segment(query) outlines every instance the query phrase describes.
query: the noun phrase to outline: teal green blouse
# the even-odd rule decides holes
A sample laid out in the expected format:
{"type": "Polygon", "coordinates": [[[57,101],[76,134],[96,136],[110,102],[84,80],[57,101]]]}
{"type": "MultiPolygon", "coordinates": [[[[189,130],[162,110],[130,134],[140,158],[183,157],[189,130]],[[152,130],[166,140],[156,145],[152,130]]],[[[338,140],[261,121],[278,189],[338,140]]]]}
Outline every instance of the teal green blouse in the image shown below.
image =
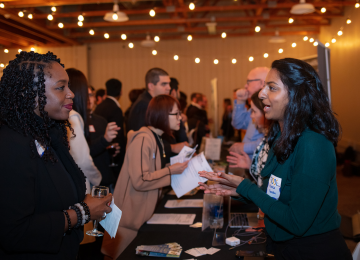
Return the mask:
{"type": "Polygon", "coordinates": [[[336,177],[336,163],[335,150],[333,144],[322,135],[309,130],[305,130],[299,139],[293,152],[283,164],[279,164],[272,148],[269,151],[268,159],[264,168],[261,173],[263,180],[263,186],[259,188],[247,179],[243,180],[237,188],[236,192],[245,198],[254,202],[265,214],[265,223],[266,229],[271,238],[276,241],[283,241],[291,239],[295,237],[303,237],[317,234],[321,234],[338,228],[340,224],[341,218],[337,210],[338,196],[336,177]],[[281,178],[280,196],[278,201],[266,194],[269,179],[271,175],[281,178]]]}

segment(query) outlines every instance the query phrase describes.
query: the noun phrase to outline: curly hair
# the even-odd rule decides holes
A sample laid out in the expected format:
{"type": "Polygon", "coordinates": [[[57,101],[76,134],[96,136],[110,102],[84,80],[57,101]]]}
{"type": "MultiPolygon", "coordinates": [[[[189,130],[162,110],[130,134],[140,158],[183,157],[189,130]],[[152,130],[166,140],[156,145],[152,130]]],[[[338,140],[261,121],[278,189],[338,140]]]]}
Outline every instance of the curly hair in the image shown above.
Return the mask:
{"type": "Polygon", "coordinates": [[[41,54],[22,51],[14,60],[10,61],[8,66],[3,71],[3,75],[0,82],[0,126],[5,125],[14,130],[27,136],[31,136],[30,148],[31,148],[33,158],[37,152],[35,144],[35,140],[44,147],[44,155],[41,157],[46,161],[56,162],[57,161],[50,148],[50,143],[49,128],[55,127],[61,130],[63,134],[63,142],[68,148],[67,127],[73,132],[68,120],[62,121],[57,121],[50,118],[44,109],[47,102],[45,94],[45,78],[44,73],[45,69],[51,68],[51,63],[55,62],[59,63],[63,68],[64,66],[60,61],[53,53],[41,54]],[[34,111],[39,105],[40,116],[42,119],[41,121],[34,111]],[[38,101],[36,103],[36,97],[38,97],[38,101]]]}
{"type": "Polygon", "coordinates": [[[325,92],[323,86],[317,73],[311,65],[303,61],[291,58],[285,58],[273,62],[271,67],[278,72],[281,80],[287,89],[289,102],[285,109],[284,116],[284,123],[280,138],[275,142],[277,136],[280,131],[280,127],[278,122],[273,122],[269,132],[269,143],[271,147],[274,143],[274,152],[279,163],[284,163],[289,157],[294,150],[297,143],[303,131],[307,128],[324,136],[336,147],[341,130],[341,126],[335,117],[330,105],[328,97],[325,92]]]}

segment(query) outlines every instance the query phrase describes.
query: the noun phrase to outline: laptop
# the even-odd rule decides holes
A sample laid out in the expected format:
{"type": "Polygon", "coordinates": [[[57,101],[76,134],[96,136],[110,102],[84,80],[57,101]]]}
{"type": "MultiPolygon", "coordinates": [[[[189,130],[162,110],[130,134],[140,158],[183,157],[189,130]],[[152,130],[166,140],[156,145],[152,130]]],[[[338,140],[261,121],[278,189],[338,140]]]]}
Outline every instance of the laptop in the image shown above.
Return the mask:
{"type": "Polygon", "coordinates": [[[242,228],[246,229],[248,228],[257,227],[258,225],[258,220],[257,215],[258,209],[255,204],[251,205],[247,205],[240,202],[229,197],[228,209],[229,223],[229,227],[232,228],[242,228]],[[239,212],[238,208],[242,208],[247,212],[241,212],[239,212]],[[246,211],[250,211],[252,212],[248,212],[246,211]]]}

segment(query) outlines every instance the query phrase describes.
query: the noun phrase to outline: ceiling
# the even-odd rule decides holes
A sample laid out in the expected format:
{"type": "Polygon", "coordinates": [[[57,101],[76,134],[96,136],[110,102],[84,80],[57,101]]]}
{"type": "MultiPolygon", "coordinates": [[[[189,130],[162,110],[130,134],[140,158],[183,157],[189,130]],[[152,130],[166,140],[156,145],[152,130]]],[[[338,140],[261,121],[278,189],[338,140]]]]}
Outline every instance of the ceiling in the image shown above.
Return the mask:
{"type": "Polygon", "coordinates": [[[276,30],[282,35],[295,35],[318,34],[321,26],[329,26],[332,18],[343,17],[345,6],[354,5],[356,1],[322,0],[308,0],[316,7],[316,12],[306,15],[290,15],[290,8],[299,1],[294,0],[194,0],[195,10],[189,10],[190,1],[184,0],[141,1],[137,0],[123,1],[117,1],[121,11],[128,15],[130,21],[124,22],[108,22],[103,19],[106,12],[112,12],[114,1],[100,0],[0,0],[6,6],[0,9],[0,44],[5,48],[17,48],[34,46],[61,46],[78,45],[86,43],[114,41],[122,41],[121,34],[126,34],[126,41],[132,41],[143,40],[148,34],[152,37],[159,36],[161,40],[176,39],[185,39],[190,34],[195,39],[221,37],[221,33],[226,32],[227,37],[241,37],[257,35],[274,35],[276,30]],[[216,30],[210,33],[207,23],[216,23],[216,30]],[[84,19],[82,28],[78,26],[78,15],[83,15],[84,19]],[[153,18],[149,14],[151,8],[157,13],[153,18]],[[261,32],[255,32],[255,26],[261,26],[261,32]],[[50,22],[47,18],[50,13],[54,19],[50,22]],[[325,14],[320,11],[321,7],[327,8],[325,14]],[[17,14],[21,11],[25,14],[22,18],[17,14]],[[294,19],[293,24],[288,22],[290,17],[294,19]],[[109,39],[104,38],[105,33],[109,33],[109,39]],[[56,12],[51,11],[52,6],[56,7],[56,12]],[[94,30],[94,35],[89,34],[90,29],[94,30]],[[63,24],[63,28],[58,27],[59,22],[63,24]],[[32,14],[33,18],[29,19],[28,14],[32,14]]]}

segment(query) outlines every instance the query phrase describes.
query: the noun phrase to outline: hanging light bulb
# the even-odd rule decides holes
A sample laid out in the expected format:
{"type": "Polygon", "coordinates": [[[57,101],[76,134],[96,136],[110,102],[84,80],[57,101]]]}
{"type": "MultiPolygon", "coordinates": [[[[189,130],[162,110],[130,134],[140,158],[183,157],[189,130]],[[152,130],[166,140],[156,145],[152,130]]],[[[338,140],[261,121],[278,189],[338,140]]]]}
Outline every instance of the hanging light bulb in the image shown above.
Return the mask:
{"type": "Polygon", "coordinates": [[[31,47],[30,50],[34,52],[35,52],[35,48],[33,47],[31,47]]]}
{"type": "Polygon", "coordinates": [[[157,14],[155,12],[152,8],[149,13],[150,16],[153,17],[157,14]]]}
{"type": "Polygon", "coordinates": [[[200,63],[200,58],[196,58],[195,61],[195,63],[200,63]]]}
{"type": "Polygon", "coordinates": [[[236,59],[232,59],[232,64],[236,64],[237,62],[237,60],[236,59]]]}
{"type": "Polygon", "coordinates": [[[128,45],[129,48],[133,48],[134,46],[134,45],[131,41],[128,45]]]}
{"type": "Polygon", "coordinates": [[[251,57],[250,55],[249,60],[251,63],[254,59],[254,57],[252,56],[251,57]]]}
{"type": "Polygon", "coordinates": [[[187,39],[188,41],[192,41],[192,35],[188,35],[187,39]]]}
{"type": "Polygon", "coordinates": [[[105,33],[104,36],[106,39],[109,39],[109,34],[107,33],[105,33]]]}
{"type": "Polygon", "coordinates": [[[121,38],[122,40],[126,40],[127,38],[126,34],[121,34],[121,38]]]}
{"type": "Polygon", "coordinates": [[[360,7],[360,3],[356,3],[355,6],[355,8],[359,8],[360,7]]]}
{"type": "Polygon", "coordinates": [[[296,47],[296,43],[294,41],[294,44],[293,42],[291,46],[294,48],[296,47]]]}
{"type": "Polygon", "coordinates": [[[114,12],[112,16],[113,20],[118,20],[118,16],[116,12],[114,12]]]}
{"type": "Polygon", "coordinates": [[[329,41],[328,43],[327,41],[325,44],[326,47],[329,47],[330,45],[329,41]]]}
{"type": "Polygon", "coordinates": [[[342,29],[340,29],[337,34],[338,36],[342,36],[343,34],[342,29]]]}
{"type": "Polygon", "coordinates": [[[294,22],[294,19],[290,17],[288,21],[290,24],[294,22]]]}
{"type": "Polygon", "coordinates": [[[51,6],[51,11],[53,12],[57,12],[55,11],[57,10],[55,6],[53,6],[52,8],[51,6]]]}
{"type": "Polygon", "coordinates": [[[260,32],[261,29],[260,26],[256,26],[255,28],[255,32],[260,32]]]}
{"type": "Polygon", "coordinates": [[[189,5],[189,9],[192,10],[196,9],[195,8],[195,4],[191,2],[189,5]]]}
{"type": "Polygon", "coordinates": [[[174,57],[174,61],[175,59],[176,61],[180,58],[179,57],[178,55],[174,55],[173,59],[174,57]]]}
{"type": "Polygon", "coordinates": [[[28,15],[28,19],[33,19],[33,15],[31,13],[29,14],[28,15]]]}
{"type": "Polygon", "coordinates": [[[316,40],[313,44],[313,46],[318,46],[318,42],[316,40]]]}
{"type": "Polygon", "coordinates": [[[305,41],[309,40],[308,39],[308,36],[304,36],[303,39],[305,41]]]}
{"type": "Polygon", "coordinates": [[[336,39],[334,38],[332,38],[331,42],[334,43],[336,43],[336,39]]]}
{"type": "Polygon", "coordinates": [[[95,33],[93,29],[90,29],[89,33],[90,35],[94,35],[95,33]]]}
{"type": "Polygon", "coordinates": [[[65,27],[64,26],[64,24],[62,23],[58,23],[58,27],[61,28],[65,27]]]}
{"type": "Polygon", "coordinates": [[[347,24],[351,24],[351,22],[352,22],[350,18],[347,18],[346,22],[347,24]]]}
{"type": "Polygon", "coordinates": [[[224,31],[221,35],[222,38],[226,38],[227,36],[227,35],[224,31]]]}
{"type": "Polygon", "coordinates": [[[78,21],[78,26],[82,27],[83,26],[83,22],[82,21],[78,21]]]}
{"type": "Polygon", "coordinates": [[[84,21],[84,16],[80,14],[78,17],[79,22],[80,21],[84,21]]]}
{"type": "Polygon", "coordinates": [[[0,3],[0,8],[5,8],[5,7],[4,3],[0,3]]]}
{"type": "Polygon", "coordinates": [[[23,11],[19,11],[18,14],[19,17],[23,17],[24,16],[24,12],[23,11]]]}
{"type": "Polygon", "coordinates": [[[21,53],[22,51],[22,49],[18,49],[18,52],[21,53]]]}
{"type": "Polygon", "coordinates": [[[155,36],[154,39],[155,42],[159,42],[160,40],[159,36],[155,36]]]}
{"type": "Polygon", "coordinates": [[[0,63],[0,67],[3,68],[5,67],[5,64],[4,63],[0,63]]]}
{"type": "Polygon", "coordinates": [[[326,8],[324,7],[321,8],[321,13],[325,13],[326,12],[326,8]]]}
{"type": "Polygon", "coordinates": [[[52,21],[53,19],[53,17],[50,13],[47,17],[48,20],[52,21]]]}
{"type": "Polygon", "coordinates": [[[4,49],[4,53],[9,53],[9,50],[8,49],[4,49]]]}
{"type": "Polygon", "coordinates": [[[283,49],[281,47],[278,51],[280,54],[283,53],[283,49]]]}
{"type": "Polygon", "coordinates": [[[153,55],[157,55],[157,51],[155,50],[153,50],[152,53],[153,55]]]}
{"type": "Polygon", "coordinates": [[[314,42],[314,39],[313,38],[310,38],[309,42],[312,42],[310,43],[314,42]]]}
{"type": "Polygon", "coordinates": [[[218,59],[214,59],[214,63],[216,66],[219,62],[218,59]]]}
{"type": "Polygon", "coordinates": [[[268,53],[264,53],[263,57],[266,58],[270,57],[269,56],[269,54],[268,53]]]}

